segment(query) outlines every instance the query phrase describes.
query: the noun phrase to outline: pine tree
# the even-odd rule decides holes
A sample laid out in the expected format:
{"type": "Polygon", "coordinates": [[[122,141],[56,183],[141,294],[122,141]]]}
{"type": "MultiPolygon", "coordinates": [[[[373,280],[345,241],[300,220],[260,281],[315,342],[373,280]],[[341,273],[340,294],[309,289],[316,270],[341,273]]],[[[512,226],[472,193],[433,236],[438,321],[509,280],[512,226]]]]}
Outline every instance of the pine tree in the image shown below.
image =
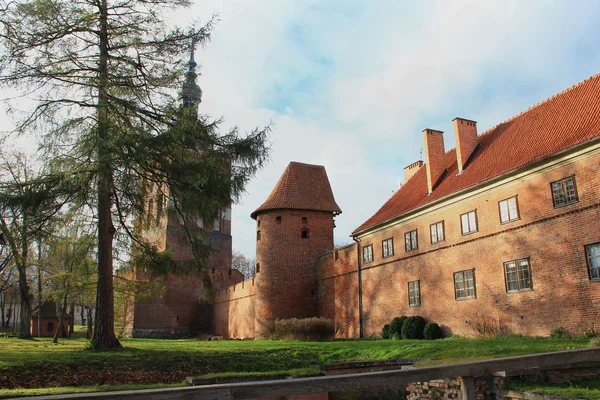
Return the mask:
{"type": "MultiPolygon", "coordinates": [[[[208,42],[213,22],[168,30],[163,20],[165,12],[191,4],[185,0],[0,0],[0,85],[11,86],[26,93],[32,107],[16,128],[20,132],[43,131],[45,149],[69,176],[81,202],[94,206],[98,227],[98,282],[93,347],[98,350],[120,347],[114,332],[113,245],[116,234],[124,230],[139,251],[148,256],[136,258],[160,267],[175,270],[182,267],[158,252],[129,226],[131,219],[145,211],[147,186],[153,185],[170,201],[184,223],[193,215],[210,221],[241,194],[248,180],[267,158],[266,138],[269,128],[257,129],[241,139],[236,129],[221,136],[217,130],[219,122],[197,114],[193,98],[186,98],[190,88],[184,86],[183,101],[191,106],[181,108],[172,95],[178,90],[183,63],[177,60],[193,46],[208,42]]],[[[201,238],[189,234],[196,258],[193,267],[200,268],[209,251],[201,238]]],[[[195,77],[195,63],[190,62],[188,78],[195,77]]]]}

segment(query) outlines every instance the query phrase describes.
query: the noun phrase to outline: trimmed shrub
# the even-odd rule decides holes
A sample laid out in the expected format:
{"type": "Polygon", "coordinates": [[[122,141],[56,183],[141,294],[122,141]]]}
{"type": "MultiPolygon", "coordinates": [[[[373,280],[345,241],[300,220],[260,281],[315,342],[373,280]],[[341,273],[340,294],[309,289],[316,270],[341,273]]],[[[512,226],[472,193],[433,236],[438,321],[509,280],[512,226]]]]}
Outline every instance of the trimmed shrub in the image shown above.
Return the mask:
{"type": "Polygon", "coordinates": [[[306,318],[302,319],[293,318],[289,319],[271,321],[267,327],[267,332],[269,339],[288,340],[313,341],[328,341],[333,340],[335,334],[333,321],[325,318],[306,318]]]}
{"type": "Polygon", "coordinates": [[[382,330],[382,338],[385,339],[389,339],[390,337],[390,331],[389,333],[390,324],[385,324],[382,330]]]}
{"type": "Polygon", "coordinates": [[[403,339],[423,339],[423,331],[426,324],[426,320],[420,316],[414,316],[407,318],[402,327],[402,335],[403,339]]]}
{"type": "Polygon", "coordinates": [[[431,322],[426,324],[423,331],[423,335],[426,340],[434,340],[441,339],[443,336],[440,326],[436,323],[431,322]]]}
{"type": "Polygon", "coordinates": [[[404,323],[408,317],[404,316],[400,316],[402,317],[394,317],[389,325],[389,336],[392,337],[394,333],[398,333],[401,337],[402,335],[402,328],[404,323]]]}
{"type": "Polygon", "coordinates": [[[396,334],[395,332],[391,338],[393,340],[401,340],[402,338],[402,336],[398,333],[396,331],[396,334]]]}

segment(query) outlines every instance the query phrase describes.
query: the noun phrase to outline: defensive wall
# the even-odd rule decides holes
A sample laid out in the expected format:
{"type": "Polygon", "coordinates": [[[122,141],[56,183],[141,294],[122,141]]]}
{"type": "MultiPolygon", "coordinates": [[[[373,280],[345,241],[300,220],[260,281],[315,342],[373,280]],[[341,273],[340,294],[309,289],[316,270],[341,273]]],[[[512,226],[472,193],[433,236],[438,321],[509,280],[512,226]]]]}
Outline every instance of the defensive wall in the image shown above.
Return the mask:
{"type": "Polygon", "coordinates": [[[255,278],[237,283],[219,291],[215,294],[214,303],[214,333],[218,335],[230,338],[237,338],[241,339],[254,338],[255,328],[255,278]]]}

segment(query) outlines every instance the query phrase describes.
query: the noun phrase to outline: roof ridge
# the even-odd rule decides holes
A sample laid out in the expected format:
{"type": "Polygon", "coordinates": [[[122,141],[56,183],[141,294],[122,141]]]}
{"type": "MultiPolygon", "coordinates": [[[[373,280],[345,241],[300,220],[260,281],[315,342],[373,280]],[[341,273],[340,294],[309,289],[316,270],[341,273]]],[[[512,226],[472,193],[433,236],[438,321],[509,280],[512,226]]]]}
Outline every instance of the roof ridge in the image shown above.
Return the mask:
{"type": "Polygon", "coordinates": [[[589,81],[595,78],[600,77],[600,72],[593,75],[551,96],[539,102],[534,104],[528,108],[514,115],[506,120],[499,123],[489,128],[485,131],[478,135],[479,138],[489,133],[497,128],[501,125],[510,122],[536,108],[566,93],[571,91],[589,81]]]}

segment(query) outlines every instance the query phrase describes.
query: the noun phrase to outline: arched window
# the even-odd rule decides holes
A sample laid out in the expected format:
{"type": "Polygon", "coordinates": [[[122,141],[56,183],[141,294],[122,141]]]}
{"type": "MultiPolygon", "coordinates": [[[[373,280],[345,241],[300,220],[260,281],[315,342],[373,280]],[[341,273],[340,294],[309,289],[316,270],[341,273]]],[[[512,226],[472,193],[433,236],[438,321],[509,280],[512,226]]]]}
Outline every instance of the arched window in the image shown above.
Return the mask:
{"type": "Polygon", "coordinates": [[[258,273],[260,272],[260,263],[256,263],[256,268],[255,272],[258,273]]]}
{"type": "Polygon", "coordinates": [[[302,217],[302,224],[307,224],[307,218],[306,217],[302,217]]]}
{"type": "Polygon", "coordinates": [[[261,230],[257,231],[257,240],[258,242],[261,238],[261,231],[259,231],[261,230]]]}
{"type": "Polygon", "coordinates": [[[281,216],[277,216],[276,218],[276,222],[277,224],[281,224],[282,219],[281,216]]]}
{"type": "Polygon", "coordinates": [[[309,233],[308,229],[303,229],[301,232],[301,237],[302,239],[306,239],[309,238],[309,233]]]}

